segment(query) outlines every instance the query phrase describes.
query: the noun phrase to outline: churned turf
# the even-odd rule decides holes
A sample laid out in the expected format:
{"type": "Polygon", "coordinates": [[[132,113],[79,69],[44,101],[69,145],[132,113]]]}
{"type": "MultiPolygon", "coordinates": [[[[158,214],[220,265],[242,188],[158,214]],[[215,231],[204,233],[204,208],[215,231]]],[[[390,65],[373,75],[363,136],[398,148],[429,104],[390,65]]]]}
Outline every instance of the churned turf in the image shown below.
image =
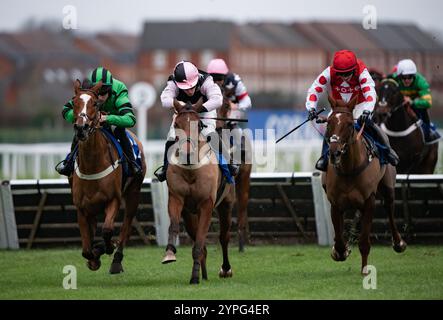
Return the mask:
{"type": "Polygon", "coordinates": [[[61,249],[6,251],[0,251],[0,299],[166,299],[170,300],[185,299],[211,299],[224,300],[247,299],[388,299],[443,299],[443,248],[438,246],[411,246],[402,254],[395,253],[389,246],[373,246],[368,262],[377,268],[377,288],[369,290],[363,288],[358,248],[354,246],[351,256],[344,262],[334,262],[330,257],[330,248],[308,245],[280,246],[248,246],[245,253],[239,253],[236,246],[230,249],[230,258],[234,276],[228,279],[219,279],[218,274],[222,259],[220,246],[212,245],[208,248],[208,281],[203,281],[198,285],[189,285],[192,263],[190,246],[178,247],[177,262],[165,266],[160,263],[164,249],[156,247],[133,247],[126,249],[124,263],[125,272],[118,275],[109,275],[108,270],[112,258],[103,256],[101,269],[95,272],[88,270],[82,257],[80,248],[61,249]],[[77,271],[77,290],[67,290],[63,288],[64,265],[74,265],[77,271]]]}

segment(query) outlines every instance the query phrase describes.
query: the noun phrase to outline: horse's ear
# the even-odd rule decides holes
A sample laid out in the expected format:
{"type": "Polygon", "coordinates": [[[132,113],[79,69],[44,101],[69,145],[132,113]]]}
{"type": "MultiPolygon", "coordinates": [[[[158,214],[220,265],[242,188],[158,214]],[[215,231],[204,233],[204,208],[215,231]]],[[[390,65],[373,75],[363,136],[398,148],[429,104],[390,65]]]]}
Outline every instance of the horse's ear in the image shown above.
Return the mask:
{"type": "Polygon", "coordinates": [[[79,79],[76,79],[74,82],[74,89],[75,95],[77,95],[81,88],[81,83],[79,79]]]}
{"type": "Polygon", "coordinates": [[[347,107],[351,110],[353,110],[357,103],[358,99],[358,95],[355,96],[355,97],[351,99],[347,105],[347,107]]]}
{"type": "Polygon", "coordinates": [[[103,81],[99,81],[96,85],[91,88],[91,90],[97,94],[98,94],[100,89],[101,89],[103,83],[101,82],[103,81]]]}
{"type": "Polygon", "coordinates": [[[173,104],[174,108],[177,113],[181,111],[181,109],[185,108],[184,107],[182,103],[175,98],[174,97],[173,104]]]}
{"type": "Polygon", "coordinates": [[[337,103],[337,102],[332,96],[328,94],[328,100],[332,109],[334,109],[336,107],[337,103]]]}

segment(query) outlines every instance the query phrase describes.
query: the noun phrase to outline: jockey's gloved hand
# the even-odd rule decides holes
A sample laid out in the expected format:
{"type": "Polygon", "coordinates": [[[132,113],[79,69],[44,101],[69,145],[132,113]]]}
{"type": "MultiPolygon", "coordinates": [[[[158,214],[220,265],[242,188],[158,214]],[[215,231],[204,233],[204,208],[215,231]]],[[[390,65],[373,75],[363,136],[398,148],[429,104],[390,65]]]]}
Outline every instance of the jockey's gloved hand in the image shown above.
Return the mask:
{"type": "Polygon", "coordinates": [[[311,108],[309,109],[308,120],[311,120],[309,121],[316,119],[318,116],[315,108],[311,108]]]}
{"type": "Polygon", "coordinates": [[[358,122],[360,126],[367,122],[370,118],[371,112],[368,110],[364,110],[363,112],[358,119],[358,122]]]}

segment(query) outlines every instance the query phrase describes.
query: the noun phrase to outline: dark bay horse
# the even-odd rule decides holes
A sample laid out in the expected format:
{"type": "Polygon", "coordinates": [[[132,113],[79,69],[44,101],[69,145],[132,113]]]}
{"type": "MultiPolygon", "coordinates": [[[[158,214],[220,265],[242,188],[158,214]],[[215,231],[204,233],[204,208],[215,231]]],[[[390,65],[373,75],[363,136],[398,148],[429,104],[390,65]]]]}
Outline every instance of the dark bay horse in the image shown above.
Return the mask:
{"type": "Polygon", "coordinates": [[[403,174],[433,174],[436,166],[438,155],[438,142],[431,144],[425,144],[424,139],[424,135],[420,125],[420,121],[415,114],[410,105],[403,104],[403,96],[396,81],[392,79],[384,79],[381,83],[377,90],[378,100],[374,112],[374,119],[388,136],[391,146],[398,154],[400,161],[397,167],[397,172],[403,174]]]}
{"type": "MultiPolygon", "coordinates": [[[[248,215],[247,208],[249,200],[250,182],[250,178],[252,167],[252,162],[249,155],[250,153],[250,149],[249,142],[245,136],[244,139],[244,150],[241,150],[241,163],[239,172],[235,178],[237,220],[239,248],[240,253],[244,251],[245,244],[249,243],[249,236],[248,215]]],[[[217,109],[217,116],[221,118],[229,118],[231,109],[231,101],[224,96],[222,108],[217,109]]],[[[229,121],[218,120],[216,125],[217,131],[221,136],[223,129],[233,132],[232,129],[237,130],[229,121]]],[[[239,153],[234,151],[233,154],[237,154],[239,153]]],[[[236,142],[242,144],[239,140],[236,142]]],[[[239,146],[233,146],[238,148],[239,146]]]]}
{"type": "Polygon", "coordinates": [[[162,263],[176,262],[176,250],[175,246],[179,233],[180,218],[183,217],[186,230],[194,242],[192,251],[193,265],[190,284],[199,284],[201,266],[202,278],[207,280],[206,258],[207,252],[205,243],[213,212],[215,208],[219,216],[220,228],[220,234],[219,239],[221,244],[223,256],[223,263],[219,272],[219,276],[224,278],[233,276],[228,257],[228,246],[230,238],[231,215],[235,199],[235,188],[233,184],[223,183],[224,178],[219,168],[217,158],[206,139],[201,133],[201,124],[199,114],[189,105],[185,107],[174,105],[177,112],[174,123],[176,133],[176,145],[171,147],[169,153],[170,163],[167,170],[167,183],[169,191],[168,208],[170,220],[168,243],[162,263]]]}
{"type": "Polygon", "coordinates": [[[327,197],[331,204],[331,215],[335,233],[334,239],[335,243],[332,249],[331,257],[336,261],[344,261],[350,255],[350,249],[343,239],[344,225],[344,212],[350,210],[358,210],[362,213],[361,220],[361,232],[359,240],[359,248],[361,255],[361,271],[363,275],[367,273],[368,256],[370,251],[370,235],[373,215],[375,208],[376,193],[382,196],[384,207],[388,213],[390,226],[393,238],[393,247],[396,252],[401,252],[405,250],[406,244],[402,239],[396,227],[394,219],[394,202],[395,194],[394,190],[396,175],[395,167],[389,164],[381,166],[377,158],[372,158],[361,135],[361,129],[358,133],[354,127],[353,108],[355,107],[356,99],[351,100],[348,104],[340,100],[335,100],[329,96],[332,112],[327,121],[327,141],[330,147],[328,170],[322,176],[322,181],[327,197]]]}
{"type": "Polygon", "coordinates": [[[100,256],[105,253],[111,255],[114,251],[114,245],[112,241],[114,226],[114,221],[119,211],[123,199],[125,203],[125,214],[116,251],[110,269],[110,273],[114,274],[122,272],[123,249],[130,236],[132,221],[136,213],[140,198],[140,191],[146,169],[142,145],[135,135],[131,133],[140,150],[142,159],[142,177],[136,179],[128,180],[124,191],[122,191],[123,172],[118,153],[101,129],[99,124],[100,114],[98,102],[98,93],[101,87],[101,82],[90,89],[82,89],[79,79],[74,83],[75,95],[73,99],[75,123],[74,130],[79,141],[78,146],[78,154],[75,166],[75,171],[69,180],[72,192],[73,202],[77,209],[77,215],[82,241],[82,256],[88,260],[87,265],[89,269],[94,271],[100,268],[100,256]],[[102,213],[106,216],[102,230],[102,234],[104,242],[93,245],[94,238],[97,226],[97,215],[102,213]]]}

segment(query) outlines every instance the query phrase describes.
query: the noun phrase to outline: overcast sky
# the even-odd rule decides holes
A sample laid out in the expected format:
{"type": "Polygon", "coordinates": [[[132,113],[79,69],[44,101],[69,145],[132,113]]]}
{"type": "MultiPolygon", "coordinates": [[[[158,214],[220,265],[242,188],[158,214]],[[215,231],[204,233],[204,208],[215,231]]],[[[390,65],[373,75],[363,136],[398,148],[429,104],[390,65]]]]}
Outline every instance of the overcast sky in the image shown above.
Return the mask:
{"type": "Polygon", "coordinates": [[[433,33],[441,41],[443,37],[443,1],[437,0],[348,0],[315,0],[311,1],[281,0],[179,0],[45,0],[41,1],[33,0],[14,0],[2,5],[0,12],[0,31],[9,31],[19,28],[28,18],[33,18],[39,21],[50,19],[62,22],[64,17],[63,7],[67,5],[75,6],[78,16],[78,29],[82,32],[117,30],[132,32],[141,32],[143,21],[148,20],[228,19],[238,22],[269,20],[275,21],[338,20],[344,20],[363,21],[364,14],[363,10],[366,5],[373,5],[377,12],[378,22],[412,22],[433,33]]]}

